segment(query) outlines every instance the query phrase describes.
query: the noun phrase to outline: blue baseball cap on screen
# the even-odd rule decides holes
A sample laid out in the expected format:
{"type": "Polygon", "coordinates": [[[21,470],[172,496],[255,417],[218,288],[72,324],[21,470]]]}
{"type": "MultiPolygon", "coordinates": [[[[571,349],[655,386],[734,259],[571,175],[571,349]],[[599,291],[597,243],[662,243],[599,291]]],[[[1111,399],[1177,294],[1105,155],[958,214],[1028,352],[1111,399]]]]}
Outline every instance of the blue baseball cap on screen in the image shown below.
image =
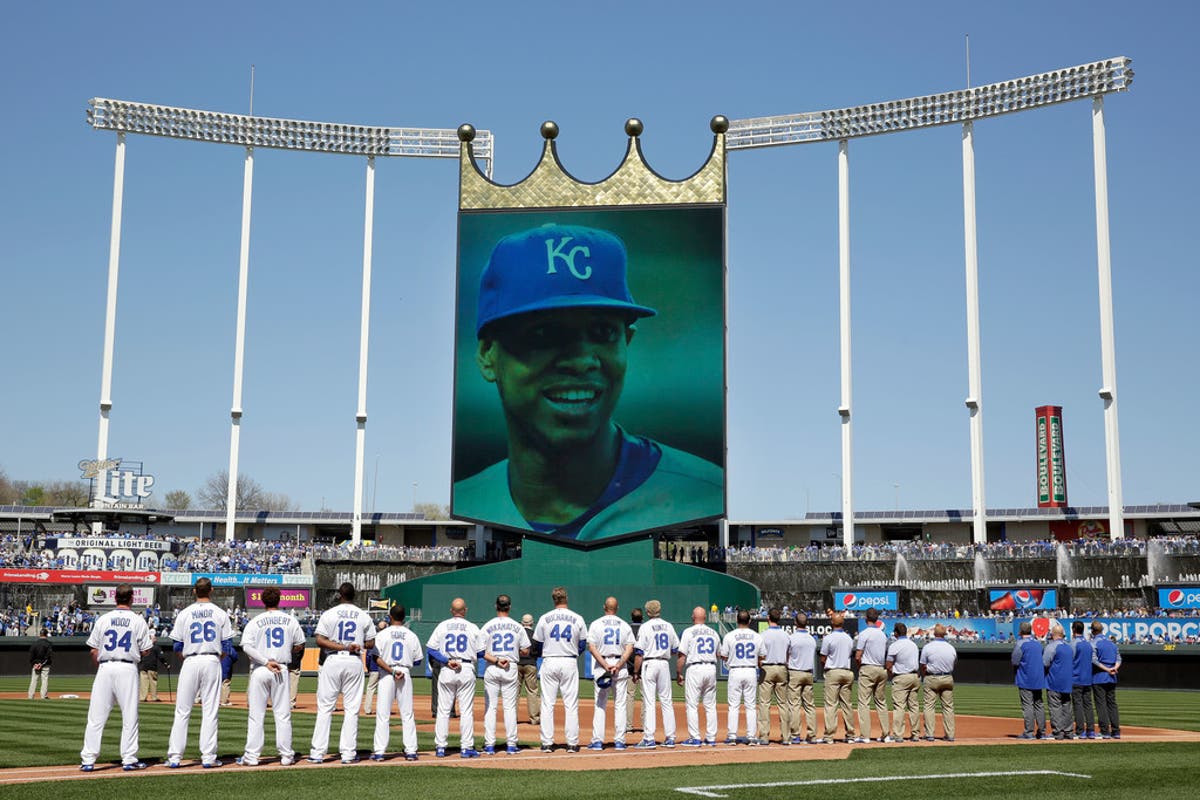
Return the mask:
{"type": "Polygon", "coordinates": [[[657,314],[654,309],[636,304],[631,296],[626,279],[627,255],[625,245],[616,235],[604,230],[574,225],[548,224],[504,237],[497,243],[481,276],[478,302],[477,337],[491,322],[530,312],[566,308],[600,308],[626,312],[637,319],[657,314]]]}

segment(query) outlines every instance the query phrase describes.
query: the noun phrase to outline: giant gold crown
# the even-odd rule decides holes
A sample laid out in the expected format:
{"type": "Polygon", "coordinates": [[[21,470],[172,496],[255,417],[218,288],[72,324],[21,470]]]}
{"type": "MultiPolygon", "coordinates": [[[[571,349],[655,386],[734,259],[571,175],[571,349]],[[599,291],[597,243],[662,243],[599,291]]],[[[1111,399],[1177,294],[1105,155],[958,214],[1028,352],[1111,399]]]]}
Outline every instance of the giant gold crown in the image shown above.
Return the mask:
{"type": "Polygon", "coordinates": [[[479,167],[473,153],[474,127],[463,124],[458,130],[460,142],[460,210],[506,209],[697,204],[723,204],[726,200],[726,159],[725,136],[729,123],[725,117],[716,115],[709,124],[714,136],[712,150],[705,164],[691,176],[679,181],[672,181],[654,172],[644,160],[639,139],[644,125],[637,119],[629,119],[624,126],[629,139],[625,157],[617,169],[606,178],[596,183],[582,182],[568,173],[559,160],[555,144],[559,126],[549,121],[542,124],[541,133],[545,140],[540,161],[526,178],[512,185],[502,185],[490,180],[479,167]]]}

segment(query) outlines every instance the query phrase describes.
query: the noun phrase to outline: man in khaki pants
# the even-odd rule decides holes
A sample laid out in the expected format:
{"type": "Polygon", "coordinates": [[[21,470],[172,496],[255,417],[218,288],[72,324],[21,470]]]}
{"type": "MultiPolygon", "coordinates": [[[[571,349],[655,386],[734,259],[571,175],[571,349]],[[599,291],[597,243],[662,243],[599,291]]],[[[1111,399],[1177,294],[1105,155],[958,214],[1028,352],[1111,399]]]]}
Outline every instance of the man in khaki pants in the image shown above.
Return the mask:
{"type": "Polygon", "coordinates": [[[880,741],[889,735],[889,717],[886,702],[887,673],[884,666],[887,648],[887,637],[879,625],[879,611],[872,607],[866,611],[866,624],[857,634],[855,659],[859,666],[859,728],[857,741],[863,743],[870,742],[871,722],[870,717],[871,705],[875,707],[880,724],[880,741]]]}
{"type": "Polygon", "coordinates": [[[772,697],[779,708],[781,743],[785,745],[790,744],[790,732],[791,724],[787,694],[788,680],[787,657],[789,638],[780,626],[781,610],[776,606],[768,611],[768,630],[762,633],[763,645],[759,655],[760,664],[758,693],[757,736],[759,745],[768,745],[771,723],[770,710],[772,697]]]}
{"type": "Polygon", "coordinates": [[[953,679],[952,675],[957,656],[954,647],[945,640],[946,630],[943,625],[939,624],[934,627],[934,640],[925,645],[920,655],[920,663],[921,673],[924,678],[924,709],[925,741],[934,741],[934,700],[941,699],[943,713],[943,724],[946,741],[955,741],[955,725],[953,695],[953,679]]]}
{"type": "Polygon", "coordinates": [[[847,742],[854,742],[857,738],[853,711],[851,705],[851,692],[855,677],[850,669],[853,640],[843,631],[844,617],[842,613],[831,613],[832,631],[822,639],[820,653],[824,676],[825,732],[822,743],[832,744],[837,724],[837,716],[839,709],[843,719],[847,742]]]}
{"type": "Polygon", "coordinates": [[[919,703],[920,688],[918,647],[907,636],[907,626],[903,623],[897,622],[894,626],[894,639],[888,646],[886,660],[887,671],[892,680],[893,727],[890,736],[885,736],[883,742],[902,742],[905,738],[905,718],[907,714],[912,741],[920,740],[919,703]]]}
{"type": "Polygon", "coordinates": [[[789,638],[788,655],[788,702],[791,725],[788,734],[791,744],[813,743],[816,738],[816,715],[813,697],[813,691],[816,642],[807,629],[807,616],[803,612],[796,614],[794,631],[789,638]],[[807,739],[802,733],[807,726],[807,739]]]}
{"type": "MultiPolygon", "coordinates": [[[[530,719],[530,723],[536,726],[540,725],[540,700],[537,658],[537,650],[531,645],[527,654],[519,656],[518,667],[518,693],[523,687],[526,694],[526,708],[530,719]]],[[[533,628],[533,616],[525,613],[520,622],[532,644],[533,628]]]]}

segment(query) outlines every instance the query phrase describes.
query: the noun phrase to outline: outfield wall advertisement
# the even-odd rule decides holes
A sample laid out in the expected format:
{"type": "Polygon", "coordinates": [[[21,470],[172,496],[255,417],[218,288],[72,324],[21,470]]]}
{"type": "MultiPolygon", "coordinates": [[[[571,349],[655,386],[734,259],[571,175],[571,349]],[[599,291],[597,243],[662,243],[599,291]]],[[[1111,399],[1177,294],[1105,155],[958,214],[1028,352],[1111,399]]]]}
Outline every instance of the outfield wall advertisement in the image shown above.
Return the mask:
{"type": "Polygon", "coordinates": [[[275,586],[311,586],[313,582],[311,574],[266,574],[187,572],[163,572],[162,583],[166,586],[192,586],[201,578],[208,578],[214,587],[275,586]]]}
{"type": "Polygon", "coordinates": [[[50,570],[28,569],[0,569],[0,582],[14,583],[57,584],[109,583],[156,584],[160,583],[161,575],[157,572],[126,572],[102,570],[50,570]]]}
{"type": "Polygon", "coordinates": [[[1200,608],[1200,585],[1165,587],[1157,589],[1158,607],[1166,609],[1195,609],[1200,608]]]}
{"type": "Polygon", "coordinates": [[[899,590],[862,589],[855,588],[853,589],[838,589],[832,591],[834,610],[864,612],[871,607],[881,611],[894,611],[899,610],[899,590]]]}

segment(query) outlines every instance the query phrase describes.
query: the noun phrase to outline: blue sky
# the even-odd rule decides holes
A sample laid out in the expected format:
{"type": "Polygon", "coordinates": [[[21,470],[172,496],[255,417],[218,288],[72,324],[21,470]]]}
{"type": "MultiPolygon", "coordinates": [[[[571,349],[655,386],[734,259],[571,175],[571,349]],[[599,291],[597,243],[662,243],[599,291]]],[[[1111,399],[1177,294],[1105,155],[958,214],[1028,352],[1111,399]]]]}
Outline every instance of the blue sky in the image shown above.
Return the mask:
{"type": "MultiPolygon", "coordinates": [[[[708,120],[816,110],[960,88],[964,82],[963,33],[971,33],[973,83],[986,83],[1123,54],[1134,58],[1134,89],[1107,101],[1117,361],[1126,503],[1200,500],[1197,346],[1200,341],[1196,184],[1194,35],[1200,15],[1194,4],[893,4],[561,3],[409,8],[406,4],[356,4],[352,13],[327,4],[18,4],[6,13],[0,93],[9,116],[0,151],[0,293],[8,355],[0,397],[0,463],[13,479],[68,479],[95,452],[114,139],[84,124],[87,98],[99,96],[234,112],[246,111],[249,65],[257,64],[255,112],[271,117],[448,128],[467,121],[496,134],[498,181],[518,181],[537,161],[543,119],[558,121],[561,159],[581,179],[598,180],[620,162],[627,116],[644,120],[643,150],[654,169],[676,179],[696,170],[711,147],[708,120]]],[[[1033,407],[1063,405],[1071,501],[1076,505],[1105,503],[1090,112],[1083,102],[981,122],[976,127],[987,492],[990,507],[1034,504],[1033,407]]],[[[851,143],[856,505],[868,509],[970,507],[960,133],[954,126],[851,143]]],[[[789,517],[838,505],[836,145],[732,153],[729,174],[729,499],[734,519],[789,517]]],[[[227,464],[242,165],[238,148],[130,136],[128,147],[110,454],[144,461],[160,491],[195,488],[227,464]]],[[[266,488],[287,493],[304,509],[351,508],[364,174],[362,159],[260,150],[256,159],[241,465],[266,488]]],[[[367,465],[369,485],[378,461],[377,510],[408,510],[413,500],[447,503],[449,494],[457,163],[392,159],[378,163],[367,465]]]]}

